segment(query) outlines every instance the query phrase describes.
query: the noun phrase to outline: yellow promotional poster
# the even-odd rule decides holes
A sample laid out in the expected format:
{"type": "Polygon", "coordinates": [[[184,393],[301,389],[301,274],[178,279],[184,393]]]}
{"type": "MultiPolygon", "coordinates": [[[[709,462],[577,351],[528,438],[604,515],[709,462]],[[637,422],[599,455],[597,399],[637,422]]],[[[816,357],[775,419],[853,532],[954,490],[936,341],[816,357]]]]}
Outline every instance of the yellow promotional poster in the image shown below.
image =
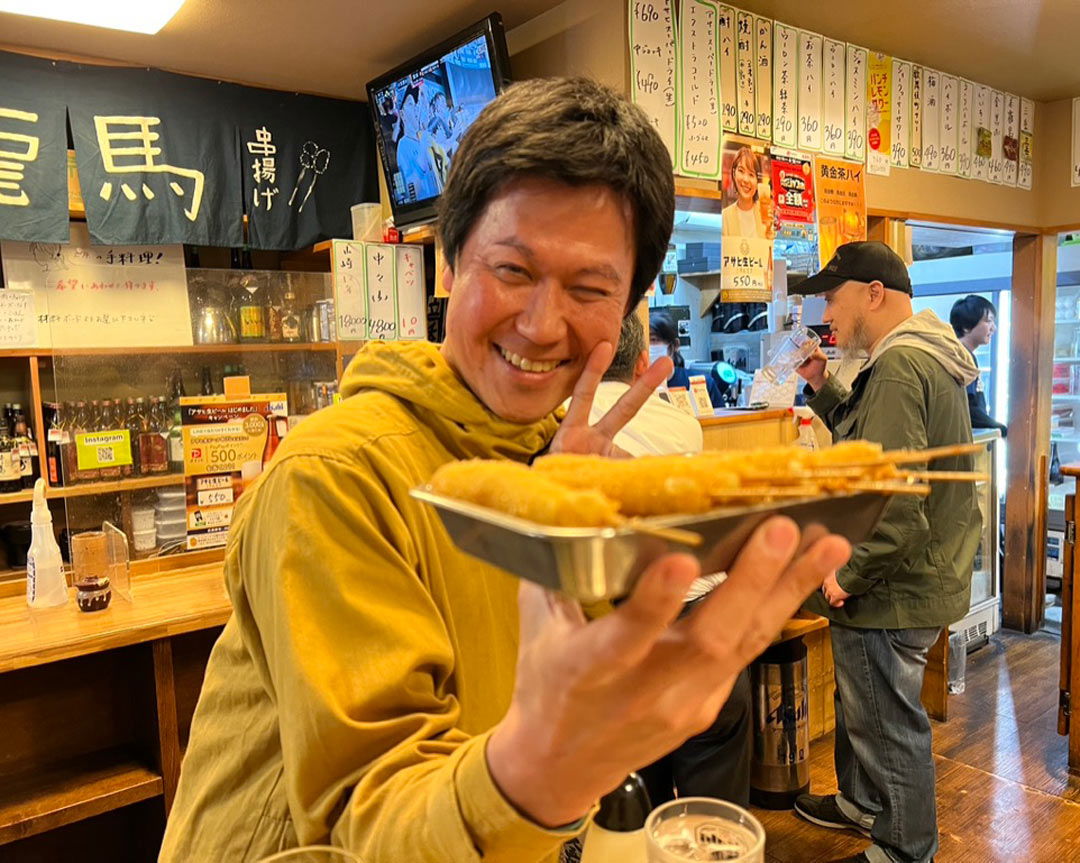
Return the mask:
{"type": "MultiPolygon", "coordinates": [[[[725,139],[722,160],[723,165],[720,256],[721,284],[720,300],[724,302],[767,302],[771,300],[772,282],[773,239],[775,235],[775,214],[770,157],[759,143],[730,136],[725,139]]],[[[716,270],[706,254],[704,260],[705,270],[716,270]]],[[[703,300],[701,313],[708,311],[703,300]]]]}
{"type": "Polygon", "coordinates": [[[892,79],[892,58],[888,55],[877,52],[871,52],[868,57],[867,84],[867,162],[873,173],[882,172],[887,173],[891,149],[892,79]]]}
{"type": "Polygon", "coordinates": [[[819,255],[822,268],[830,260],[838,246],[848,242],[861,241],[867,238],[867,217],[864,169],[863,164],[830,159],[816,158],[815,163],[819,237],[819,255]]]}
{"type": "Polygon", "coordinates": [[[287,428],[287,403],[285,393],[252,395],[236,399],[220,396],[183,397],[180,401],[183,438],[188,550],[225,546],[235,503],[242,493],[254,483],[272,456],[287,428]]]}
{"type": "Polygon", "coordinates": [[[75,434],[77,465],[79,470],[127,466],[133,463],[129,431],[125,429],[75,434]]]}

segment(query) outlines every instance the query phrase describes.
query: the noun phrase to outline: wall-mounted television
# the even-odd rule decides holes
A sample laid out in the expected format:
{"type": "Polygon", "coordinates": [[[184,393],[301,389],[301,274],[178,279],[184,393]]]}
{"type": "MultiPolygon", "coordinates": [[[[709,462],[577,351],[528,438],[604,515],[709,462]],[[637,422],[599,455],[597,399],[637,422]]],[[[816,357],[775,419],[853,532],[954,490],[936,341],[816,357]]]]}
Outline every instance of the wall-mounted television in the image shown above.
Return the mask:
{"type": "Polygon", "coordinates": [[[366,84],[368,99],[373,115],[377,141],[395,221],[399,227],[432,220],[453,159],[464,132],[482,110],[510,80],[508,55],[501,15],[496,12],[366,84]]]}

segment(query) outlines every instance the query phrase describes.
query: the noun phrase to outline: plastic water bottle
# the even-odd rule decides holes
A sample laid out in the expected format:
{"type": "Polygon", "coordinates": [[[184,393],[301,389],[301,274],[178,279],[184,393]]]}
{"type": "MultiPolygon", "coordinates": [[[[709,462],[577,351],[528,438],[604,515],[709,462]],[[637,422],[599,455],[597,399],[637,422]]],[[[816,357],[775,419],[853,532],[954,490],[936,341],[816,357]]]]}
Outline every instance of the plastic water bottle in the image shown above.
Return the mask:
{"type": "Polygon", "coordinates": [[[819,448],[814,430],[812,418],[806,417],[801,417],[799,421],[797,444],[810,451],[815,451],[819,448]]]}

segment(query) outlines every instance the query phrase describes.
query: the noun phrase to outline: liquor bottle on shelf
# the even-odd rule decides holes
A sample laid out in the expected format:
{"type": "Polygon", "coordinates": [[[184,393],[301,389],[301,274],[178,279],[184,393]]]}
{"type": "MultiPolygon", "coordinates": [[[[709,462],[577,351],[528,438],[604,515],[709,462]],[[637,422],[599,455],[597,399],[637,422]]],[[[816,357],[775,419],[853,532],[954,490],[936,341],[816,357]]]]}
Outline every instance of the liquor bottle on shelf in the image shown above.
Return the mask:
{"type": "Polygon", "coordinates": [[[164,397],[156,396],[151,398],[151,404],[148,414],[148,431],[144,432],[140,440],[140,445],[149,448],[149,473],[154,474],[167,473],[169,469],[167,441],[169,432],[169,420],[166,414],[164,402],[164,397]]]}
{"type": "Polygon", "coordinates": [[[288,281],[282,304],[282,341],[289,343],[296,343],[302,341],[302,329],[301,316],[296,296],[288,281]]]}
{"type": "Polygon", "coordinates": [[[200,394],[206,396],[214,395],[214,390],[210,366],[205,364],[201,370],[201,385],[200,394]]]}
{"type": "Polygon", "coordinates": [[[33,488],[36,479],[40,476],[39,457],[37,446],[26,416],[20,403],[14,403],[13,408],[13,414],[12,437],[16,440],[20,461],[20,472],[22,488],[27,490],[33,488]]]}
{"type": "Polygon", "coordinates": [[[98,403],[92,402],[90,408],[85,401],[78,401],[76,407],[76,411],[73,423],[72,437],[76,452],[76,461],[75,476],[77,482],[90,482],[98,480],[100,476],[98,469],[93,468],[83,469],[78,467],[77,460],[77,436],[96,430],[94,418],[96,414],[94,407],[98,403]]]}
{"type": "Polygon", "coordinates": [[[63,485],[62,458],[61,442],[62,438],[63,410],[61,404],[45,403],[43,407],[43,419],[45,424],[46,436],[45,463],[44,471],[49,485],[56,487],[63,485]]]}
{"type": "Polygon", "coordinates": [[[280,290],[275,286],[270,286],[267,290],[266,303],[267,340],[272,343],[279,343],[283,340],[282,321],[283,308],[280,290]]]}
{"type": "MultiPolygon", "coordinates": [[[[113,401],[104,399],[101,404],[96,427],[98,432],[110,432],[118,429],[120,424],[113,410],[113,401]]],[[[101,479],[109,481],[120,479],[122,474],[121,466],[117,463],[99,468],[101,479]]]]}
{"type": "Polygon", "coordinates": [[[9,438],[13,435],[13,429],[14,425],[13,416],[13,404],[9,402],[4,404],[3,415],[3,430],[9,438]]]}
{"type": "Polygon", "coordinates": [[[123,476],[138,476],[144,471],[139,454],[138,443],[139,435],[143,429],[143,420],[139,415],[138,404],[129,396],[124,413],[124,427],[127,431],[127,436],[132,446],[132,463],[123,470],[123,476]]]}
{"type": "Polygon", "coordinates": [[[62,424],[57,424],[60,431],[58,438],[60,449],[60,464],[62,485],[70,485],[79,481],[77,465],[77,451],[74,436],[74,419],[77,411],[74,402],[64,402],[62,408],[62,424]]]}
{"type": "Polygon", "coordinates": [[[170,423],[168,443],[168,451],[169,469],[174,472],[184,472],[184,456],[182,430],[182,416],[180,399],[186,396],[181,371],[178,367],[173,373],[171,385],[171,409],[169,413],[170,423]]]}
{"type": "Polygon", "coordinates": [[[21,463],[16,442],[13,436],[9,434],[6,426],[0,426],[0,494],[7,494],[19,492],[22,488],[21,477],[21,463]]]}
{"type": "Polygon", "coordinates": [[[147,401],[142,397],[138,397],[135,401],[134,411],[130,413],[127,419],[127,425],[136,444],[135,445],[138,451],[138,458],[136,462],[138,466],[138,474],[144,476],[151,474],[151,458],[153,447],[152,443],[149,439],[150,429],[147,401]]]}

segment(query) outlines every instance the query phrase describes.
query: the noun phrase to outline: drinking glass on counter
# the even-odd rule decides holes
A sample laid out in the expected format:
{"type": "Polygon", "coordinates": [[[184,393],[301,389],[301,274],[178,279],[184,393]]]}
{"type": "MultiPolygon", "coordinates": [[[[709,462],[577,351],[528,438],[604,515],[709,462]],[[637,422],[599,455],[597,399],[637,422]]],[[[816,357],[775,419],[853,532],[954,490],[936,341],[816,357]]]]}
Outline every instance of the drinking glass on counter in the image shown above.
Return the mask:
{"type": "Polygon", "coordinates": [[[815,332],[800,324],[795,324],[788,334],[776,347],[769,356],[767,365],[761,369],[762,376],[771,384],[782,383],[815,352],[820,344],[820,338],[815,332]]]}
{"type": "Polygon", "coordinates": [[[318,845],[304,847],[283,851],[262,859],[257,863],[363,863],[362,859],[350,852],[329,846],[318,845]]]}
{"type": "Polygon", "coordinates": [[[699,861],[729,861],[733,863],[764,863],[765,832],[759,821],[741,807],[718,799],[698,797],[676,799],[653,810],[645,824],[648,863],[695,863],[699,861]]]}

